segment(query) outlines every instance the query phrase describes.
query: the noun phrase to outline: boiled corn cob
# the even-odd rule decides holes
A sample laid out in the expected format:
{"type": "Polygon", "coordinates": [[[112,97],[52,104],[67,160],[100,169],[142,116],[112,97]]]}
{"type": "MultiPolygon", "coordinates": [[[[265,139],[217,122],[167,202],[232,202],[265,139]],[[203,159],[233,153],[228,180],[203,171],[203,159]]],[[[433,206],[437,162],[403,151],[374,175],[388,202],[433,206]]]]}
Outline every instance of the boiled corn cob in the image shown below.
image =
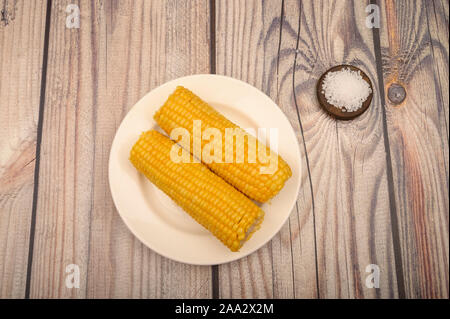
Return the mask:
{"type": "Polygon", "coordinates": [[[206,228],[232,251],[237,251],[260,225],[265,213],[249,199],[212,172],[202,163],[177,163],[171,160],[170,153],[173,146],[177,152],[181,147],[155,130],[150,130],[142,134],[131,150],[130,157],[132,164],[154,184],[163,191],[193,218],[206,228]]]}
{"type": "MultiPolygon", "coordinates": [[[[187,141],[179,140],[175,141],[198,157],[194,152],[193,131],[195,120],[201,120],[201,129],[202,135],[206,128],[216,128],[220,131],[222,138],[222,156],[221,161],[204,162],[210,169],[229,183],[252,199],[264,203],[276,195],[283,187],[286,181],[292,175],[290,167],[282,158],[252,136],[226,118],[189,90],[179,85],[161,108],[155,113],[154,118],[161,128],[169,135],[173,129],[181,127],[188,130],[190,134],[190,146],[187,141]],[[277,156],[278,166],[272,174],[262,174],[261,169],[264,165],[259,159],[250,161],[247,154],[250,145],[257,145],[253,149],[257,150],[261,149],[273,157],[277,156]],[[244,141],[244,161],[236,162],[236,144],[232,139],[227,141],[225,132],[227,128],[235,129],[245,136],[244,141]],[[232,163],[225,161],[226,148],[233,151],[233,159],[232,163]]],[[[211,141],[202,139],[202,152],[205,145],[211,141]]]]}

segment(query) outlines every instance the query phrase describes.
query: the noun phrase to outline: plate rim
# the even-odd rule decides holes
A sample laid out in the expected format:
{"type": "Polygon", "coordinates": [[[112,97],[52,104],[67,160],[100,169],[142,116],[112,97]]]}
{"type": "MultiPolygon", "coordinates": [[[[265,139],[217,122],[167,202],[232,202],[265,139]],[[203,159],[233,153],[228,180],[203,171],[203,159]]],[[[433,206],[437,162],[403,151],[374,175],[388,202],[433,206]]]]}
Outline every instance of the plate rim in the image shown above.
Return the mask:
{"type": "MultiPolygon", "coordinates": [[[[130,232],[134,236],[144,245],[149,249],[166,258],[184,264],[202,266],[210,266],[226,264],[246,257],[256,252],[271,241],[279,232],[289,219],[298,197],[297,195],[291,204],[289,202],[289,214],[287,214],[285,219],[271,236],[269,236],[253,249],[245,253],[221,262],[195,262],[182,260],[173,256],[169,256],[162,251],[154,248],[143,238],[139,234],[133,230],[128,220],[121,212],[113,191],[111,173],[112,175],[112,162],[113,152],[117,147],[117,137],[119,132],[126,121],[127,118],[133,110],[139,104],[152,92],[165,86],[169,86],[177,82],[183,81],[192,78],[202,77],[219,78],[229,81],[234,81],[251,89],[255,90],[271,103],[276,106],[276,110],[282,115],[289,125],[289,128],[295,137],[296,143],[296,156],[301,162],[301,155],[299,141],[293,128],[288,118],[281,108],[264,92],[252,85],[246,82],[229,76],[217,74],[200,73],[180,77],[167,81],[145,93],[127,112],[115,132],[108,159],[108,180],[109,188],[115,209],[130,232]]],[[[300,165],[298,182],[295,186],[295,195],[299,193],[301,182],[301,169],[302,165],[300,165]]]]}

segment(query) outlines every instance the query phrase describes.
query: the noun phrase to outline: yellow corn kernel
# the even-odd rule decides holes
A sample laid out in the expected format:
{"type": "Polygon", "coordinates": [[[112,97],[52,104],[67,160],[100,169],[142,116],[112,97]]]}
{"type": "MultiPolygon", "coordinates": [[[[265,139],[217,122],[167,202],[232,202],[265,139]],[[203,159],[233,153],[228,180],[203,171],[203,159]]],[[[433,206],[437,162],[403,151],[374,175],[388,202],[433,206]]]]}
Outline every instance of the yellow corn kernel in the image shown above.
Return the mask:
{"type": "MultiPolygon", "coordinates": [[[[184,128],[190,132],[190,145],[183,145],[182,140],[178,143],[193,153],[193,120],[201,120],[201,128],[202,134],[206,128],[217,128],[222,135],[222,162],[218,164],[215,160],[210,163],[204,162],[210,169],[247,196],[259,202],[266,202],[277,194],[283,187],[285,183],[292,175],[290,167],[282,158],[252,136],[230,121],[193,93],[182,86],[178,86],[161,108],[154,114],[154,119],[165,132],[170,135],[171,131],[176,128],[184,128]],[[257,155],[254,160],[249,160],[249,145],[256,145],[255,149],[257,153],[260,148],[272,156],[277,156],[278,166],[273,174],[261,174],[260,169],[268,164],[261,163],[257,155]],[[227,128],[235,129],[244,135],[244,155],[243,162],[239,162],[234,140],[230,143],[225,138],[225,132],[227,128]],[[233,163],[227,163],[225,156],[227,148],[233,155],[233,163]]],[[[211,141],[202,139],[202,152],[205,145],[211,141]]]]}
{"type": "Polygon", "coordinates": [[[180,147],[168,138],[153,130],[143,133],[130,151],[130,160],[137,170],[142,173],[154,184],[163,191],[199,223],[209,230],[232,251],[237,251],[250,236],[252,232],[258,229],[264,217],[264,212],[248,198],[212,172],[207,167],[201,163],[190,163],[176,163],[171,160],[170,153],[172,147],[180,147]],[[234,216],[238,216],[238,220],[248,219],[252,229],[243,236],[241,228],[235,221],[234,216]]]}

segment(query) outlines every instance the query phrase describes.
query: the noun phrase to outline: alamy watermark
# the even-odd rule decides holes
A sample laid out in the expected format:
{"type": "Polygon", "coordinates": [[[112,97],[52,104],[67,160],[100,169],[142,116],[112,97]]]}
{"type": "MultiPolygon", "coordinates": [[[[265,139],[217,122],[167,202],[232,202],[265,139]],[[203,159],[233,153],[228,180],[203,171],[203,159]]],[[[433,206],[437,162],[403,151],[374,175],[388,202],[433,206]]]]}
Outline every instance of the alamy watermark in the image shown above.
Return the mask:
{"type": "Polygon", "coordinates": [[[80,27],[80,10],[78,5],[76,4],[69,4],[66,8],[65,12],[70,14],[66,17],[66,27],[70,29],[74,28],[79,29],[80,27]]]}
{"type": "Polygon", "coordinates": [[[367,288],[379,288],[380,286],[380,269],[378,265],[374,264],[368,264],[365,269],[366,273],[370,273],[366,278],[366,279],[365,283],[367,288]]]}
{"type": "MultiPolygon", "coordinates": [[[[76,264],[68,264],[65,269],[66,274],[65,283],[66,288],[71,289],[76,288],[80,288],[80,267],[76,264]]],[[[365,272],[370,274],[366,278],[365,283],[366,287],[370,289],[375,288],[380,288],[380,267],[376,264],[370,264],[365,267],[365,272]]]]}
{"type": "Polygon", "coordinates": [[[278,168],[278,128],[258,128],[258,132],[254,129],[250,129],[244,130],[240,128],[225,128],[224,132],[217,128],[207,127],[202,131],[202,120],[193,120],[192,136],[187,129],[180,127],[174,128],[170,134],[170,138],[178,143],[173,145],[170,154],[171,161],[178,163],[197,163],[201,161],[206,164],[217,163],[253,163],[264,164],[259,167],[259,174],[272,174],[276,172],[278,168]],[[257,135],[259,141],[265,141],[268,130],[269,144],[267,148],[264,143],[258,142],[255,136],[257,135]]]}
{"type": "Polygon", "coordinates": [[[367,28],[380,28],[380,9],[378,5],[374,4],[370,4],[366,7],[365,11],[370,14],[366,17],[365,23],[367,28]]]}
{"type": "Polygon", "coordinates": [[[66,288],[70,289],[75,288],[80,288],[80,269],[78,265],[74,264],[68,264],[65,269],[66,275],[65,282],[66,288]]]}
{"type": "MultiPolygon", "coordinates": [[[[68,4],[65,10],[69,15],[66,18],[66,27],[70,29],[74,28],[79,29],[80,27],[80,7],[76,4],[68,4]]],[[[378,5],[374,4],[370,4],[366,6],[365,11],[370,14],[366,17],[365,24],[367,28],[380,28],[380,9],[378,5]]]]}

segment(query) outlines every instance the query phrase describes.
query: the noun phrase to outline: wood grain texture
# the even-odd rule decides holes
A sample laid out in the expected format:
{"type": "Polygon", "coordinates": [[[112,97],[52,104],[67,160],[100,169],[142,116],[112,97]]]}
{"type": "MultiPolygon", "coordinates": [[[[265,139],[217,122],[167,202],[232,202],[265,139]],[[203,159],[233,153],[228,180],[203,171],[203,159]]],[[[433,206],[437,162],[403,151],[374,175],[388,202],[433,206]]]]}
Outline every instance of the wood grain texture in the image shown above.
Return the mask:
{"type": "Polygon", "coordinates": [[[42,1],[34,1],[22,0],[13,1],[7,0],[0,3],[1,18],[0,25],[0,204],[0,298],[24,298],[25,292],[30,226],[32,207],[36,149],[36,130],[38,119],[43,51],[45,27],[46,3],[42,1]]]}
{"type": "MultiPolygon", "coordinates": [[[[282,1],[235,1],[229,2],[217,1],[216,5],[217,27],[216,63],[217,73],[235,77],[253,85],[269,95],[287,113],[292,113],[292,83],[288,82],[281,84],[277,78],[293,76],[289,68],[293,62],[293,55],[285,56],[280,62],[279,55],[282,1]]],[[[302,187],[299,193],[299,197],[290,218],[273,240],[255,253],[239,261],[224,265],[219,268],[220,288],[220,298],[312,298],[317,296],[314,241],[313,214],[310,198],[311,196],[309,187],[302,187]]],[[[297,118],[290,115],[289,119],[300,139],[301,135],[297,118]]],[[[298,7],[289,9],[295,15],[299,13],[298,7]]],[[[303,184],[307,183],[306,174],[302,178],[303,184]]]]}
{"type": "Polygon", "coordinates": [[[303,1],[302,5],[294,68],[294,89],[296,106],[302,126],[310,168],[310,177],[312,182],[315,208],[317,251],[319,286],[319,296],[326,298],[390,298],[398,296],[390,212],[385,150],[380,98],[378,92],[374,92],[372,104],[366,112],[352,121],[341,121],[333,119],[322,111],[315,96],[315,85],[322,73],[332,66],[342,64],[351,64],[363,69],[375,85],[377,80],[372,30],[365,26],[367,1],[303,1]],[[377,264],[380,270],[380,289],[371,289],[366,287],[366,267],[371,264],[377,264]]]}
{"type": "Polygon", "coordinates": [[[81,29],[69,29],[65,27],[66,5],[75,1],[54,1],[52,10],[48,70],[36,230],[31,279],[31,297],[94,298],[186,298],[206,298],[211,296],[211,267],[190,266],[169,261],[146,248],[130,233],[114,208],[108,185],[108,160],[111,143],[118,126],[128,110],[146,93],[156,86],[176,77],[194,73],[207,73],[209,69],[209,10],[207,1],[78,1],[81,12],[81,29]],[[66,266],[70,264],[77,264],[82,272],[80,289],[67,289],[65,285],[66,266]]]}
{"type": "Polygon", "coordinates": [[[375,84],[377,79],[371,30],[365,27],[365,7],[368,3],[333,1],[314,2],[282,1],[276,2],[240,1],[224,4],[220,0],[217,4],[217,72],[245,80],[261,89],[274,99],[287,115],[298,136],[303,158],[303,172],[301,190],[296,207],[289,221],[271,243],[247,258],[220,268],[220,287],[222,297],[298,297],[349,298],[397,297],[397,287],[391,230],[386,171],[386,164],[379,96],[375,98],[372,106],[366,114],[351,122],[340,122],[329,117],[321,110],[315,97],[315,83],[325,70],[336,64],[350,63],[365,69],[375,84]],[[381,270],[380,290],[365,287],[366,267],[370,264],[377,264],[381,270]],[[316,266],[315,253],[318,257],[316,266]]]}
{"type": "Polygon", "coordinates": [[[427,24],[431,45],[431,52],[433,59],[433,64],[435,76],[435,82],[437,90],[437,99],[444,115],[442,120],[446,125],[447,140],[449,137],[449,26],[449,2],[444,0],[435,0],[431,3],[427,3],[425,7],[427,18],[427,24]]]}
{"type": "Polygon", "coordinates": [[[382,48],[385,92],[391,83],[399,83],[405,87],[407,94],[405,101],[399,106],[392,105],[387,98],[386,109],[390,149],[392,157],[394,187],[399,226],[406,297],[413,298],[449,298],[449,247],[448,150],[448,88],[442,88],[443,75],[448,74],[448,24],[442,25],[442,21],[448,21],[448,3],[437,1],[381,1],[382,15],[382,23],[385,27],[380,29],[381,44],[382,48]],[[440,5],[447,8],[447,15],[433,10],[440,5]]]}
{"type": "MultiPolygon", "coordinates": [[[[209,298],[213,297],[211,268],[186,265],[171,261],[149,250],[130,233],[115,210],[109,190],[107,166],[111,143],[119,124],[129,109],[148,91],[172,78],[195,73],[207,73],[211,70],[246,81],[269,95],[285,113],[296,133],[301,151],[301,187],[296,205],[287,223],[267,245],[248,257],[219,267],[219,298],[395,298],[404,294],[409,298],[448,298],[449,294],[449,44],[449,4],[447,0],[378,0],[381,10],[381,28],[375,31],[365,27],[367,1],[247,0],[215,1],[215,25],[210,25],[210,0],[169,0],[165,1],[129,0],[53,0],[51,19],[39,177],[35,232],[30,279],[30,298],[209,298]],[[315,96],[315,84],[322,73],[331,66],[343,63],[355,64],[368,74],[375,88],[373,104],[365,114],[351,122],[335,121],[321,110],[315,96]],[[407,90],[407,99],[396,107],[382,96],[392,83],[400,83],[407,90]],[[81,29],[66,29],[67,4],[78,4],[81,11],[81,29]],[[77,263],[81,272],[81,288],[66,289],[66,266],[77,263]],[[365,284],[368,264],[377,264],[381,270],[380,289],[368,289],[365,284]],[[215,56],[210,56],[210,30],[215,30],[215,56]],[[381,42],[381,50],[376,49],[375,41],[381,42]]],[[[21,298],[25,296],[33,198],[37,133],[44,46],[46,1],[1,0],[0,10],[0,298],[21,298]]]]}

